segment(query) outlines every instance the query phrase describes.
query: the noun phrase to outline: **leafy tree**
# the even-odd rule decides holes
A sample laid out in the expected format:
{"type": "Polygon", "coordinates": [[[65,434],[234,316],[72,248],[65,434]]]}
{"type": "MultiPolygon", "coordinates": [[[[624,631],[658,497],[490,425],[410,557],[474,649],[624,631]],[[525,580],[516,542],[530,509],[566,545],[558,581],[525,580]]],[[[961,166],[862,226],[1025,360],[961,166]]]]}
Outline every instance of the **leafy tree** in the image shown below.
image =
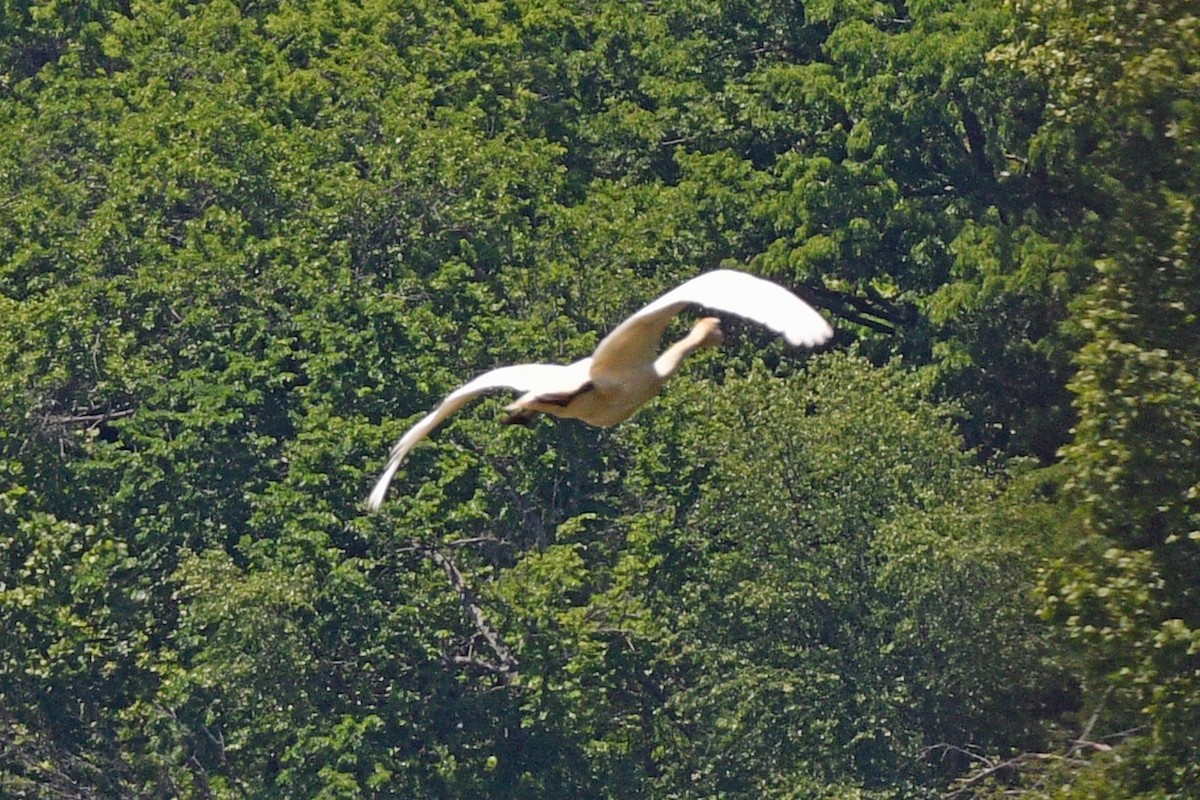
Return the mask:
{"type": "Polygon", "coordinates": [[[637,432],[654,475],[644,486],[652,516],[666,503],[672,522],[646,543],[657,564],[648,578],[654,610],[665,632],[653,676],[666,693],[664,785],[672,796],[842,796],[856,790],[867,796],[915,796],[964,766],[957,756],[970,747],[1017,747],[1038,742],[1033,705],[1055,702],[1063,678],[1041,663],[1042,646],[1032,617],[1030,560],[1019,555],[1034,531],[1021,529],[1021,508],[968,459],[945,416],[921,399],[928,387],[898,368],[874,369],[858,357],[828,356],[790,379],[758,369],[748,377],[676,390],[664,421],[675,426],[670,435],[637,432]],[[680,504],[662,490],[677,459],[689,488],[680,504]],[[658,441],[677,441],[681,450],[673,459],[658,441]]]}
{"type": "Polygon", "coordinates": [[[1197,135],[1200,105],[1195,78],[1198,39],[1193,8],[1175,2],[1116,6],[1070,1],[1038,8],[1016,5],[1023,27],[1021,46],[1002,53],[1050,80],[1050,114],[1031,151],[1089,210],[1073,235],[1090,238],[1095,256],[1093,282],[1073,310],[1086,338],[1076,358],[1078,373],[1071,383],[1079,421],[1064,457],[1071,476],[1068,486],[1085,512],[1090,537],[1077,552],[1059,561],[1047,580],[1047,612],[1083,645],[1093,692],[1106,698],[1108,729],[1134,728],[1146,738],[1129,746],[1121,764],[1100,764],[1101,780],[1085,775],[1072,796],[1188,796],[1196,782],[1200,652],[1200,603],[1195,578],[1200,565],[1197,477],[1197,335],[1197,135]]]}
{"type": "MultiPolygon", "coordinates": [[[[1194,703],[1190,460],[1194,143],[1192,29],[1177,5],[1144,11],[1175,24],[1100,23],[1086,3],[1039,10],[988,3],[491,2],[347,0],[138,0],[112,3],[9,2],[0,7],[0,623],[0,793],[34,796],[885,796],[931,794],[980,758],[1035,746],[1070,692],[1025,604],[1033,557],[1074,531],[1073,501],[1104,541],[1047,573],[1042,590],[1096,667],[1086,678],[1116,718],[1152,721],[1125,786],[1184,786],[1194,703]],[[567,424],[496,430],[496,402],[482,401],[413,453],[383,516],[364,518],[359,503],[389,442],[467,375],[507,361],[577,359],[620,317],[683,278],[720,263],[746,264],[819,302],[870,361],[828,356],[801,374],[768,336],[730,320],[724,373],[705,359],[632,424],[607,432],[567,424]],[[995,454],[1031,454],[1050,462],[1076,415],[1079,427],[1066,457],[1075,492],[1061,510],[1041,501],[1047,472],[1011,482],[995,454]]],[[[1108,780],[1101,768],[1078,778],[1078,788],[1108,780]]]]}

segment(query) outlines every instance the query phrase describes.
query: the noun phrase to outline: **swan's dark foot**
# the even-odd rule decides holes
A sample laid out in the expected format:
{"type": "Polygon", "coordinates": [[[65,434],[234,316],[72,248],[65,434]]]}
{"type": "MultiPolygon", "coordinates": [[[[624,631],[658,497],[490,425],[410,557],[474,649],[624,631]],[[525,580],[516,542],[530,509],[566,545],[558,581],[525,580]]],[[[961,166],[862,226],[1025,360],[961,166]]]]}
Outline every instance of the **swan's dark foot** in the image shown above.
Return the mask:
{"type": "Polygon", "coordinates": [[[517,424],[529,427],[532,423],[534,412],[527,409],[519,409],[508,413],[508,414],[500,419],[500,423],[504,425],[510,425],[517,424]]]}

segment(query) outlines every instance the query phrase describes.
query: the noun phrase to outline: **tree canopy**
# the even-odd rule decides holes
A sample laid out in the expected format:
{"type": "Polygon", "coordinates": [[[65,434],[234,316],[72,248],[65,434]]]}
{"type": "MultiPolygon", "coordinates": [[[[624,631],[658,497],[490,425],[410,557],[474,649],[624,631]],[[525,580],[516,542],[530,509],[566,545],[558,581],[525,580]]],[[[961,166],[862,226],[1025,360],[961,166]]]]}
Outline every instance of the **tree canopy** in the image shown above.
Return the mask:
{"type": "Polygon", "coordinates": [[[867,2],[531,0],[0,0],[0,715],[0,795],[19,797],[367,797],[1184,798],[1200,780],[1200,291],[1200,17],[1190,2],[1101,3],[1096,0],[867,2]],[[801,353],[734,319],[727,348],[697,357],[638,418],[608,431],[567,423],[500,428],[495,400],[472,405],[411,454],[381,515],[365,515],[362,501],[397,436],[465,378],[506,362],[575,360],[626,314],[681,280],[722,265],[775,279],[822,309],[839,333],[821,353],[801,353]]]}

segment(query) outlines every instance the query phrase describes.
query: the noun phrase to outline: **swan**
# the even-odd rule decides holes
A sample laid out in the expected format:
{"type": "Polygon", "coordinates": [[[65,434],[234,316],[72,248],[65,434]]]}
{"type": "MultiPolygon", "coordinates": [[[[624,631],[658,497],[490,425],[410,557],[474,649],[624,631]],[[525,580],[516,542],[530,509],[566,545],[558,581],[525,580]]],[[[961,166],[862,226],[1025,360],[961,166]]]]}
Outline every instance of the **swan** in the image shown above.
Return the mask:
{"type": "Polygon", "coordinates": [[[393,447],[385,468],[366,501],[371,512],[379,509],[398,467],[412,447],[474,397],[494,389],[511,389],[523,394],[506,408],[504,423],[527,423],[535,412],[580,420],[594,426],[607,427],[625,420],[659,393],[663,384],[676,370],[684,358],[698,349],[720,344],[724,337],[717,317],[705,317],[697,321],[687,336],[658,355],[661,337],[673,317],[687,306],[700,306],[753,320],[782,335],[792,346],[817,346],[833,336],[833,328],[816,310],[782,286],[743,272],[721,269],[698,275],[658,298],[623,321],[601,341],[591,356],[567,365],[530,363],[502,367],[483,373],[449,394],[440,405],[411,427],[393,447]]]}

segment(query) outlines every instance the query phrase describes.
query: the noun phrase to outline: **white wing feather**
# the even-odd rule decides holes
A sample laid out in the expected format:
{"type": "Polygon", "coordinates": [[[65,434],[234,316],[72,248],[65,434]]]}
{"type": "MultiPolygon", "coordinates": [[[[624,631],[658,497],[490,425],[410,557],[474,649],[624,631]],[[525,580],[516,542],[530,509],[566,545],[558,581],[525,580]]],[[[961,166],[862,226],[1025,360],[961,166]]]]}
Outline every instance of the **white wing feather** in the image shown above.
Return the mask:
{"type": "Polygon", "coordinates": [[[744,273],[731,270],[716,270],[693,278],[647,305],[624,321],[600,342],[593,356],[592,374],[620,370],[633,365],[652,362],[658,355],[661,337],[671,319],[681,310],[691,304],[747,318],[781,334],[793,346],[817,346],[833,336],[833,328],[815,309],[786,289],[772,282],[744,273]]]}
{"type": "Polygon", "coordinates": [[[571,391],[586,379],[586,371],[580,371],[581,361],[571,365],[535,364],[521,364],[498,368],[482,374],[449,394],[439,406],[410,428],[393,447],[385,469],[368,498],[367,505],[373,511],[380,508],[389,485],[399,466],[409,451],[448,417],[476,396],[495,389],[512,389],[520,392],[539,391],[571,391]]]}

